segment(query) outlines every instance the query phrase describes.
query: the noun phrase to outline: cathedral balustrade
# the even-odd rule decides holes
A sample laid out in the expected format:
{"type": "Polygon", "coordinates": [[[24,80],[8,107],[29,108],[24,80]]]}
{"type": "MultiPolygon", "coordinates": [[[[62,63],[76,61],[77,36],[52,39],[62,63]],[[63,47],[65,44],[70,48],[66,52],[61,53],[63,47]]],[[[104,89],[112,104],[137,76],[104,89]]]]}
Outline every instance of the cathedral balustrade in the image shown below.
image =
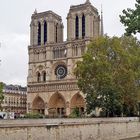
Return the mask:
{"type": "Polygon", "coordinates": [[[42,83],[38,84],[36,83],[29,85],[28,86],[28,92],[32,93],[41,92],[50,92],[54,91],[52,92],[59,91],[65,91],[69,90],[70,91],[74,90],[78,90],[77,82],[75,81],[71,81],[69,82],[53,82],[52,84],[52,82],[44,84],[40,84],[42,83]]]}

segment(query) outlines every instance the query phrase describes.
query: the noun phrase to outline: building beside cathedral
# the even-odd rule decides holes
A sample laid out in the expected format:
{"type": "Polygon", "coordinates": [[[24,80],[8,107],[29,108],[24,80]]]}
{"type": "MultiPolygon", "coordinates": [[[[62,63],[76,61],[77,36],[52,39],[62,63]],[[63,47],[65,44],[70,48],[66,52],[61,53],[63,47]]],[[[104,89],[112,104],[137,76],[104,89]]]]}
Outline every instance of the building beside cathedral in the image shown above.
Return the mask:
{"type": "Polygon", "coordinates": [[[40,13],[38,13],[35,11],[31,18],[30,31],[30,45],[28,48],[29,57],[28,82],[28,89],[27,100],[28,112],[36,112],[47,115],[52,116],[68,116],[72,112],[74,108],[78,108],[81,113],[84,112],[85,106],[85,101],[83,93],[79,91],[75,77],[73,71],[76,66],[77,61],[81,60],[82,54],[86,51],[86,47],[89,42],[94,38],[98,37],[103,34],[102,21],[100,17],[97,9],[91,4],[89,0],[85,0],[87,1],[83,4],[71,6],[69,12],[67,16],[67,41],[63,41],[63,28],[64,28],[61,17],[52,11],[48,11],[40,13]]]}
{"type": "Polygon", "coordinates": [[[25,87],[23,87],[19,85],[8,85],[4,84],[3,91],[4,99],[1,105],[2,109],[2,111],[7,112],[14,112],[16,117],[17,116],[19,117],[22,113],[22,115],[25,114],[26,114],[27,110],[27,88],[25,87]]]}

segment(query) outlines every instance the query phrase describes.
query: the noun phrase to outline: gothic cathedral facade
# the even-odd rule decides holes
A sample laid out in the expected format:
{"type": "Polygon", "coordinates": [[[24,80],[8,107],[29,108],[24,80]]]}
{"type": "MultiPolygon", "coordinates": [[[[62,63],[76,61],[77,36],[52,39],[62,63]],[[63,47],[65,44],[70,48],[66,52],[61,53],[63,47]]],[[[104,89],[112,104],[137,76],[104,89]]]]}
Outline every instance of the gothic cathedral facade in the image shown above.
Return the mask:
{"type": "Polygon", "coordinates": [[[67,40],[63,42],[63,28],[64,28],[61,17],[55,13],[51,11],[41,12],[43,13],[38,13],[35,11],[31,18],[30,33],[30,45],[28,48],[29,58],[28,79],[27,77],[28,85],[28,95],[27,93],[28,112],[35,112],[50,116],[51,117],[56,117],[67,116],[71,114],[74,108],[79,108],[80,113],[84,112],[86,102],[84,98],[84,94],[79,90],[77,85],[76,78],[73,73],[73,71],[76,66],[76,62],[82,59],[82,54],[86,51],[86,47],[89,42],[94,38],[98,37],[102,34],[101,23],[101,19],[96,8],[91,4],[89,0],[85,0],[87,1],[83,4],[71,6],[69,12],[67,16],[67,40]]]}

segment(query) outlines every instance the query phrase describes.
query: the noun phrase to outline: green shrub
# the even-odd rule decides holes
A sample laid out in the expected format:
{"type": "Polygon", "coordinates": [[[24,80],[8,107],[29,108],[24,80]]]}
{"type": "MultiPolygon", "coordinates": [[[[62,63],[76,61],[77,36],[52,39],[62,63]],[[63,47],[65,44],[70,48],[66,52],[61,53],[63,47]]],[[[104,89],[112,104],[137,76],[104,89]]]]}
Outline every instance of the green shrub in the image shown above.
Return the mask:
{"type": "Polygon", "coordinates": [[[81,115],[78,108],[74,108],[72,112],[69,117],[72,118],[77,118],[81,117],[81,115]]]}
{"type": "Polygon", "coordinates": [[[25,118],[29,118],[33,119],[44,118],[44,115],[37,113],[27,113],[25,116],[25,118]]]}

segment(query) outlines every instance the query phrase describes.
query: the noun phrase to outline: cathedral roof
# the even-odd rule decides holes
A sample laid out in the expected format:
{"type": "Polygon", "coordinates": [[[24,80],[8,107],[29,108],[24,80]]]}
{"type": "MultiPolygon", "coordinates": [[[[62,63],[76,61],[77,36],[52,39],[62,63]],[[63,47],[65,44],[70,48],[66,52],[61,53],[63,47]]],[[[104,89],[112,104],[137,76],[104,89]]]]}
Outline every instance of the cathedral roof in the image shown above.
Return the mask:
{"type": "Polygon", "coordinates": [[[59,20],[62,20],[61,16],[60,16],[54,12],[50,10],[48,11],[37,13],[37,11],[36,9],[33,15],[32,13],[32,19],[36,19],[46,17],[46,16],[50,16],[50,15],[59,20]]]}
{"type": "Polygon", "coordinates": [[[81,9],[81,10],[86,8],[89,7],[95,12],[98,13],[98,12],[97,8],[94,7],[89,0],[85,0],[87,1],[83,4],[75,5],[71,5],[70,7],[70,11],[73,11],[81,9]]]}

